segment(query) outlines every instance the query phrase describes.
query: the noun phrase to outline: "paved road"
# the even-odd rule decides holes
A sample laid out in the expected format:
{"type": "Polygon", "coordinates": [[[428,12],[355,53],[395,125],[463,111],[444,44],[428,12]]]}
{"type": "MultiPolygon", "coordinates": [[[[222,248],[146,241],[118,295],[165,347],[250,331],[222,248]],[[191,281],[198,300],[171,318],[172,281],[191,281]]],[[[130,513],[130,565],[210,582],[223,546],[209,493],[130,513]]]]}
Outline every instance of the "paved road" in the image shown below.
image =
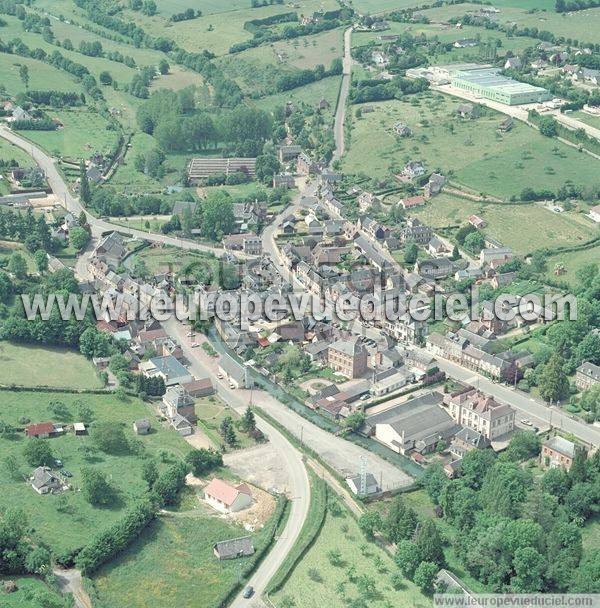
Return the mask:
{"type": "MultiPolygon", "coordinates": [[[[258,428],[268,436],[270,443],[289,472],[289,497],[291,501],[291,508],[289,517],[283,532],[247,583],[255,588],[255,599],[250,602],[239,595],[231,604],[231,608],[239,608],[262,605],[261,596],[265,591],[267,584],[281,565],[297,539],[308,513],[310,502],[310,487],[308,475],[300,452],[273,426],[260,418],[256,421],[258,428]]],[[[189,368],[196,377],[211,377],[216,387],[218,395],[232,407],[242,414],[248,403],[244,391],[231,390],[227,384],[217,379],[214,368],[207,364],[202,349],[191,349],[191,341],[186,335],[190,328],[172,319],[163,324],[167,332],[181,344],[185,355],[190,363],[189,368]]]]}
{"type": "Polygon", "coordinates": [[[351,54],[351,37],[353,28],[349,27],[344,33],[343,75],[334,122],[334,134],[336,149],[333,155],[333,160],[341,159],[345,151],[344,132],[344,127],[346,112],[346,104],[351,82],[352,59],[351,54]]]}
{"type": "Polygon", "coordinates": [[[136,238],[189,250],[208,252],[217,255],[224,254],[224,250],[181,238],[148,232],[121,226],[96,218],[85,210],[78,198],[73,196],[56,167],[53,159],[41,149],[4,126],[0,126],[0,136],[28,153],[45,173],[49,184],[55,196],[64,203],[67,210],[78,216],[84,210],[94,238],[112,230],[118,230],[131,235],[136,238]]]}
{"type": "Polygon", "coordinates": [[[509,386],[496,383],[477,373],[454,363],[436,356],[440,368],[453,378],[480,389],[484,392],[493,396],[499,400],[514,407],[521,415],[535,417],[554,427],[571,433],[585,442],[596,446],[600,445],[600,428],[592,426],[571,417],[556,407],[549,408],[545,403],[509,386]]]}

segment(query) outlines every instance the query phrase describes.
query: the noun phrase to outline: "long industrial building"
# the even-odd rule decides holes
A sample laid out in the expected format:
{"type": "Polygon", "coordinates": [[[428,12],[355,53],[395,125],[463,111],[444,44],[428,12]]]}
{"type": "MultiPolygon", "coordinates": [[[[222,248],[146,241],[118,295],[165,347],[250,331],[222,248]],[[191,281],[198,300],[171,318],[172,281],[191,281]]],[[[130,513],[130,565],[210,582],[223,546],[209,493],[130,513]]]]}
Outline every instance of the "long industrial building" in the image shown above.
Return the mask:
{"type": "Polygon", "coordinates": [[[455,87],[469,92],[476,96],[508,105],[516,105],[545,102],[552,99],[551,93],[543,88],[516,81],[501,74],[499,69],[493,68],[484,68],[482,69],[459,70],[451,74],[451,84],[455,87]]]}

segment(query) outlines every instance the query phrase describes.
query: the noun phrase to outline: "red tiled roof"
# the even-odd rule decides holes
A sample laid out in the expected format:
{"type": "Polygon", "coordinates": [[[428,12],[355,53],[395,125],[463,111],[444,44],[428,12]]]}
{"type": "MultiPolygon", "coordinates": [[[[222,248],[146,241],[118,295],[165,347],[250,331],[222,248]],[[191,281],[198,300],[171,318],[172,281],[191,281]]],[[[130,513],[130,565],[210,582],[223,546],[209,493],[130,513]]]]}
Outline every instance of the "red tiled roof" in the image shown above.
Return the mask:
{"type": "Polygon", "coordinates": [[[217,499],[225,505],[228,506],[232,505],[240,493],[246,494],[251,496],[251,492],[249,488],[246,484],[241,484],[236,487],[230,485],[224,481],[217,478],[214,478],[204,489],[205,495],[217,499]]]}
{"type": "Polygon", "coordinates": [[[50,422],[41,423],[33,424],[27,427],[25,431],[28,436],[37,436],[47,434],[54,432],[54,424],[50,422]]]}

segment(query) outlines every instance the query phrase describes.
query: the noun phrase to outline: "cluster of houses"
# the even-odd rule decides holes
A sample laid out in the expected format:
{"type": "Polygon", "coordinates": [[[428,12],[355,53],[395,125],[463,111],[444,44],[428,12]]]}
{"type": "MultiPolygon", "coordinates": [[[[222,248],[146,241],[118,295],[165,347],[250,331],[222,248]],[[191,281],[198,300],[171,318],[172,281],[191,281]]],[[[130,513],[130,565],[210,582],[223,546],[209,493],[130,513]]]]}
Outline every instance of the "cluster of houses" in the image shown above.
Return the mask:
{"type": "MultiPolygon", "coordinates": [[[[123,340],[128,344],[123,353],[129,364],[129,370],[150,378],[161,377],[167,389],[159,408],[159,413],[166,418],[174,429],[184,436],[192,434],[197,419],[195,415],[194,400],[215,393],[212,381],[208,378],[195,378],[188,368],[181,346],[169,336],[159,322],[153,319],[144,320],[144,310],[148,308],[153,298],[163,296],[167,298],[173,288],[173,277],[168,273],[161,273],[145,280],[134,279],[127,274],[117,274],[117,270],[128,251],[123,236],[113,231],[98,242],[89,260],[88,269],[94,280],[90,283],[82,285],[83,289],[102,290],[103,295],[122,305],[118,319],[107,318],[97,321],[97,329],[110,333],[115,340],[123,340]]],[[[109,358],[96,358],[92,361],[100,371],[108,371],[109,358]]],[[[143,423],[140,427],[143,434],[143,423]]]]}

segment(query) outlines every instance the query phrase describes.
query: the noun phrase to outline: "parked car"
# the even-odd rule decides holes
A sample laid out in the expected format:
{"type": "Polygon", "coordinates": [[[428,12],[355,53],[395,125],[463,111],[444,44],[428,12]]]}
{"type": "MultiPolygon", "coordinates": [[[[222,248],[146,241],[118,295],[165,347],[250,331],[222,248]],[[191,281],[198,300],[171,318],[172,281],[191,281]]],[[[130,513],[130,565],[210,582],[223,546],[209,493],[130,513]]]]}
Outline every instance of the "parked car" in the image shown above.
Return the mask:
{"type": "Polygon", "coordinates": [[[244,589],[243,596],[244,599],[248,599],[252,597],[254,593],[254,590],[252,586],[248,586],[244,589]]]}
{"type": "Polygon", "coordinates": [[[67,470],[63,470],[62,473],[62,475],[68,478],[70,478],[74,475],[69,471],[67,470]]]}

